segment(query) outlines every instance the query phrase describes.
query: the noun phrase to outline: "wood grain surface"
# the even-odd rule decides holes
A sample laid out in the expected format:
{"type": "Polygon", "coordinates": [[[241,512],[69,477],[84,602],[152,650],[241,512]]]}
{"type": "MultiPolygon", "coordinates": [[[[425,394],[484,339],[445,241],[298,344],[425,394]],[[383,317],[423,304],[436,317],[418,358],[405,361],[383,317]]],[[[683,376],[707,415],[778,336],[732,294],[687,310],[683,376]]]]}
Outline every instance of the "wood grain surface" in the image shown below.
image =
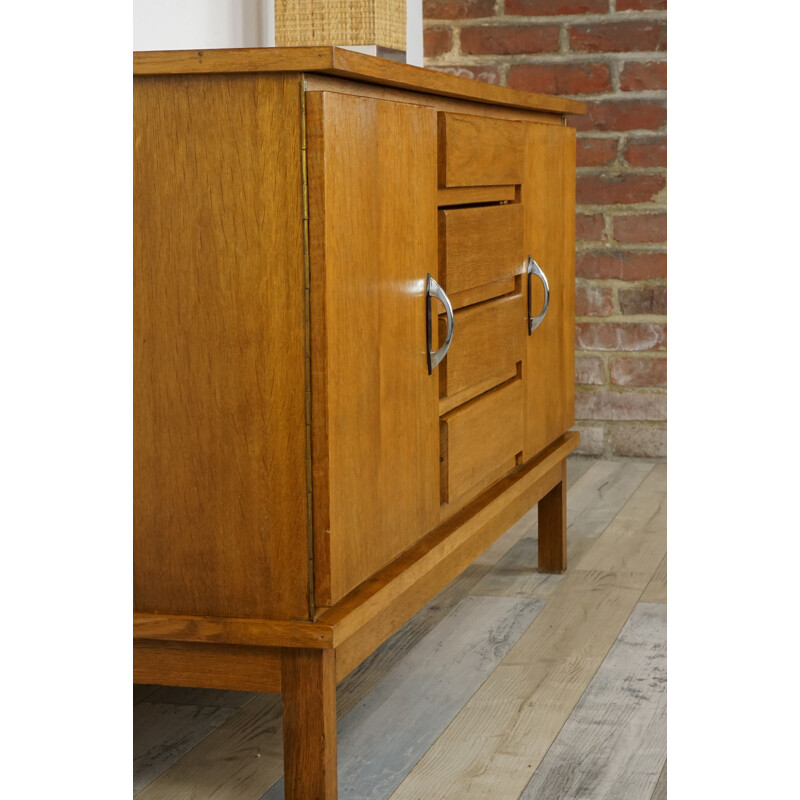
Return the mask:
{"type": "Polygon", "coordinates": [[[308,91],[327,91],[344,94],[350,94],[384,100],[411,103],[449,112],[484,116],[495,119],[531,121],[554,125],[563,125],[563,117],[553,113],[463,99],[453,96],[445,96],[439,93],[427,93],[422,90],[398,89],[390,86],[339,77],[327,74],[304,72],[303,76],[308,91]]]}
{"type": "Polygon", "coordinates": [[[665,760],[660,776],[651,796],[650,800],[667,800],[667,763],[665,760]]]}
{"type": "Polygon", "coordinates": [[[439,211],[439,267],[442,286],[448,294],[457,293],[495,282],[509,279],[524,272],[523,207],[519,204],[499,205],[444,209],[439,211]]]}
{"type": "Polygon", "coordinates": [[[332,605],[431,530],[438,520],[438,377],[427,374],[425,277],[436,272],[436,116],[432,109],[332,93],[307,94],[310,199],[313,411],[312,415],[315,588],[317,606],[332,605]]]}
{"type": "Polygon", "coordinates": [[[468,114],[441,113],[439,119],[439,130],[440,164],[439,179],[441,187],[488,186],[502,184],[520,184],[524,178],[525,132],[522,122],[499,120],[468,114]]]}
{"type": "Polygon", "coordinates": [[[140,704],[134,717],[133,736],[133,792],[137,793],[175,763],[234,713],[236,709],[229,707],[198,706],[190,704],[161,703],[148,700],[140,704]]]}
{"type": "Polygon", "coordinates": [[[546,449],[536,461],[496,484],[475,501],[441,525],[434,532],[363,584],[336,606],[320,616],[319,621],[333,626],[337,653],[337,670],[339,679],[343,678],[381,643],[466,567],[560,479],[560,462],[577,446],[578,434],[568,434],[546,449]]]}
{"type": "Polygon", "coordinates": [[[452,306],[454,310],[477,304],[498,297],[520,291],[521,283],[521,275],[508,277],[498,281],[469,288],[462,291],[448,294],[452,306]]]}
{"type": "Polygon", "coordinates": [[[563,573],[567,568],[567,502],[566,479],[566,464],[561,464],[562,480],[540,500],[538,506],[538,571],[542,573],[563,573]]]}
{"type": "MultiPolygon", "coordinates": [[[[522,187],[525,239],[524,252],[532,256],[547,276],[550,289],[550,304],[545,318],[527,339],[527,358],[523,367],[527,394],[524,458],[528,459],[555,437],[574,424],[574,336],[575,180],[575,130],[567,127],[558,128],[531,123],[525,125],[526,139],[525,179],[522,187]]],[[[543,306],[544,294],[539,278],[531,277],[531,312],[535,317],[543,306]]]]}
{"type": "Polygon", "coordinates": [[[133,622],[134,639],[154,639],[172,641],[203,642],[219,642],[248,645],[331,648],[333,644],[332,630],[316,623],[273,620],[202,617],[134,613],[133,622]]]}
{"type": "Polygon", "coordinates": [[[571,113],[584,114],[587,106],[583,102],[546,95],[529,93],[454,76],[437,71],[372,57],[335,47],[302,47],[298,48],[250,48],[148,52],[133,53],[133,75],[164,74],[253,72],[262,73],[272,71],[284,72],[299,71],[319,72],[394,87],[495,104],[560,114],[571,113]]]}
{"type": "Polygon", "coordinates": [[[635,608],[599,669],[522,794],[519,800],[551,800],[619,798],[650,798],[661,772],[666,750],[666,607],[661,604],[640,603],[635,608]]]}
{"type": "Polygon", "coordinates": [[[276,692],[280,690],[280,678],[281,650],[277,648],[223,644],[166,641],[135,639],[133,649],[133,678],[136,683],[240,690],[276,692]]]}
{"type": "MultiPolygon", "coordinates": [[[[338,727],[339,753],[339,797],[343,800],[381,800],[389,796],[402,779],[512,646],[544,605],[543,601],[502,598],[476,598],[466,597],[405,657],[401,656],[394,668],[367,696],[340,719],[338,727]],[[402,725],[394,724],[402,718],[402,725]]],[[[280,800],[282,787],[280,782],[264,795],[264,800],[280,800]]]]}
{"type": "MultiPolygon", "coordinates": [[[[387,725],[381,723],[382,708],[402,707],[403,690],[414,693],[415,684],[434,686],[439,679],[440,690],[430,700],[436,711],[427,718],[432,719],[449,703],[448,693],[461,691],[456,680],[445,682],[436,676],[447,673],[447,662],[478,663],[468,643],[481,642],[481,631],[471,629],[470,621],[482,619],[482,631],[496,630],[487,606],[477,613],[476,598],[465,597],[483,584],[514,603],[513,587],[520,586],[521,572],[536,573],[536,510],[535,506],[471,563],[469,567],[343,681],[337,691],[340,743],[345,748],[348,711],[368,729],[377,731],[372,742],[369,736],[353,739],[380,751],[380,737],[386,735],[387,725]],[[516,574],[512,569],[513,559],[504,560],[514,549],[521,562],[516,574]],[[365,702],[370,711],[358,717],[358,706],[365,702]],[[518,543],[533,541],[529,552],[519,549],[518,543]],[[380,689],[382,702],[369,699],[375,689],[380,689]],[[451,619],[457,609],[458,620],[451,619]]],[[[174,724],[170,715],[148,713],[148,745],[173,764],[136,796],[147,800],[210,800],[221,796],[229,800],[258,800],[282,774],[280,696],[137,686],[145,704],[148,698],[160,706],[171,703],[187,706],[185,727],[174,724]],[[221,725],[176,761],[169,756],[170,747],[203,728],[191,720],[195,709],[241,706],[221,725]]],[[[573,457],[568,460],[570,535],[577,542],[595,544],[599,533],[620,526],[635,536],[637,512],[640,529],[663,522],[663,514],[648,522],[653,503],[629,502],[655,467],[649,462],[632,460],[609,462],[573,457]]],[[[609,768],[640,748],[640,740],[621,734],[612,749],[601,748],[609,768]]],[[[544,597],[533,602],[562,604],[564,576],[539,576],[556,581],[544,597]]],[[[626,794],[624,800],[665,800],[666,777],[664,769],[652,795],[626,794]]],[[[380,769],[380,760],[356,766],[353,776],[380,769]]],[[[587,651],[577,643],[573,656],[580,665],[587,651]]],[[[385,762],[390,774],[402,761],[393,756],[385,762]]],[[[413,711],[417,723],[427,715],[423,708],[413,711]]],[[[629,670],[633,688],[641,675],[634,669],[629,670]]],[[[571,552],[572,564],[567,576],[581,566],[571,552]]],[[[653,578],[664,566],[650,561],[653,578]]],[[[626,560],[638,574],[643,562],[626,560]]],[[[594,800],[624,795],[588,794],[594,800]]],[[[623,690],[622,702],[639,695],[623,690]]],[[[340,773],[348,769],[343,755],[339,762],[340,773]]],[[[600,615],[615,608],[601,603],[600,615]]],[[[542,653],[543,660],[555,654],[551,648],[542,653]]],[[[617,552],[627,559],[629,545],[617,552]]],[[[642,610],[641,602],[631,610],[634,616],[642,610]]],[[[504,797],[502,784],[493,796],[504,797]]],[[[387,735],[403,739],[402,730],[387,735]]],[[[437,797],[425,787],[423,797],[437,797]]],[[[567,656],[557,655],[554,668],[567,656]]],[[[590,685],[593,676],[587,674],[584,685],[590,685]]],[[[621,653],[618,641],[611,652],[621,653]]],[[[468,668],[457,674],[474,675],[468,668]]],[[[597,675],[609,665],[606,659],[597,675]]],[[[553,730],[551,744],[560,731],[553,730]]],[[[581,737],[570,739],[580,746],[581,737]]],[[[556,701],[559,689],[552,687],[556,701]]],[[[572,711],[577,715],[582,701],[572,711]]],[[[439,797],[458,796],[444,792],[439,797]]],[[[607,722],[611,711],[605,708],[607,722]]]]}
{"type": "Polygon", "coordinates": [[[439,189],[437,196],[439,207],[464,205],[476,203],[509,202],[516,199],[516,186],[512,185],[505,186],[461,187],[439,189]]]}
{"type": "Polygon", "coordinates": [[[486,798],[516,800],[566,721],[618,635],[665,552],[665,471],[658,465],[574,571],[568,574],[558,591],[511,651],[393,794],[393,800],[428,798],[486,798]]]}
{"type": "MultiPolygon", "coordinates": [[[[569,564],[578,565],[583,555],[619,512],[653,468],[653,464],[634,461],[595,461],[567,493],[567,510],[568,526],[567,539],[569,564]]],[[[516,596],[551,596],[564,579],[564,575],[550,575],[538,572],[538,524],[533,524],[529,533],[514,544],[472,591],[473,594],[482,594],[516,596]]]]}
{"type": "Polygon", "coordinates": [[[667,603],[667,557],[665,556],[642,595],[642,602],[657,603],[667,603]]]}
{"type": "Polygon", "coordinates": [[[336,672],[334,651],[325,650],[308,650],[298,649],[284,652],[282,673],[284,765],[285,800],[337,800],[336,672]]]}
{"type": "Polygon", "coordinates": [[[300,82],[296,75],[143,76],[134,80],[134,540],[134,608],[140,612],[290,619],[309,619],[307,577],[303,261],[300,82]]]}
{"type": "MultiPolygon", "coordinates": [[[[524,357],[525,341],[525,312],[522,294],[514,294],[455,312],[454,323],[456,331],[446,357],[440,366],[440,398],[458,398],[462,403],[504,381],[514,377],[524,357]]],[[[439,342],[443,344],[447,319],[439,316],[439,342]]]]}
{"type": "Polygon", "coordinates": [[[464,502],[516,467],[516,455],[522,452],[523,410],[524,389],[521,380],[514,379],[500,387],[483,395],[445,415],[441,420],[441,500],[449,506],[443,513],[450,515],[464,502]]]}
{"type": "Polygon", "coordinates": [[[280,694],[258,694],[157,778],[147,785],[137,796],[138,800],[208,800],[223,797],[227,800],[255,800],[281,777],[283,769],[282,703],[280,694]]]}

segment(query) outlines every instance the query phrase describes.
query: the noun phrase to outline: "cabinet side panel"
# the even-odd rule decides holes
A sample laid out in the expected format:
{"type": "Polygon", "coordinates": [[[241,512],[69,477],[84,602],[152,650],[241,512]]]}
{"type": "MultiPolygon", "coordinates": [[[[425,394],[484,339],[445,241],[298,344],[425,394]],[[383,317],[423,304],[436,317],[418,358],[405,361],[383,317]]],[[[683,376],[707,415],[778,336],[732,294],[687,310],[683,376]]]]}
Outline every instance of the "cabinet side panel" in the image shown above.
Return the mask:
{"type": "Polygon", "coordinates": [[[316,399],[313,412],[315,592],[318,606],[335,602],[430,531],[438,519],[438,374],[428,375],[426,357],[426,275],[437,271],[437,177],[436,112],[430,108],[333,93],[309,94],[309,166],[318,173],[310,180],[310,219],[312,250],[312,360],[324,346],[326,358],[313,365],[312,387],[316,399]],[[318,313],[324,313],[325,337],[317,333],[318,313]],[[316,415],[324,395],[324,420],[316,415]],[[320,231],[324,231],[324,250],[320,245],[320,231]],[[328,553],[327,563],[316,554],[328,553]]]}
{"type": "MultiPolygon", "coordinates": [[[[532,123],[527,125],[526,167],[522,193],[525,216],[526,253],[530,253],[547,275],[551,294],[549,309],[543,321],[527,339],[525,373],[526,399],[524,459],[528,460],[574,424],[574,357],[575,213],[575,130],[567,127],[557,127],[532,123]]],[[[544,296],[541,282],[533,276],[531,309],[534,316],[542,307],[544,296]]]]}
{"type": "Polygon", "coordinates": [[[139,76],[134,83],[134,600],[135,610],[208,615],[308,619],[308,554],[306,526],[305,336],[300,107],[300,77],[288,75],[139,76]]]}

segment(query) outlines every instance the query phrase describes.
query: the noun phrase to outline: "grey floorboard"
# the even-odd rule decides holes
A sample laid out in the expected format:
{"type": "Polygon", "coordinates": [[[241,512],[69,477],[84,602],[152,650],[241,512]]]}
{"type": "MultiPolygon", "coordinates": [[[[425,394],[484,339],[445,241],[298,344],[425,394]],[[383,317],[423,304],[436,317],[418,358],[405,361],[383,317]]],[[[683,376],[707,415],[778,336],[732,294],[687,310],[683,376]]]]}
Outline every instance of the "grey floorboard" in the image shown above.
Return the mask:
{"type": "Polygon", "coordinates": [[[604,661],[522,794],[521,800],[650,800],[666,757],[666,605],[641,603],[636,607],[604,661]]]}
{"type": "Polygon", "coordinates": [[[134,718],[133,741],[134,746],[133,773],[133,790],[135,794],[160,775],[235,712],[235,708],[204,707],[150,702],[146,700],[137,704],[134,718]]]}
{"type": "MultiPolygon", "coordinates": [[[[601,534],[653,468],[651,463],[597,461],[578,479],[568,494],[568,528],[567,533],[569,566],[574,567],[588,544],[601,534]]],[[[541,594],[548,595],[563,581],[564,575],[550,575],[538,572],[538,526],[533,522],[529,533],[517,541],[475,587],[472,594],[528,597],[541,594]]]]}
{"type": "MultiPolygon", "coordinates": [[[[339,723],[339,800],[384,800],[388,797],[502,659],[544,606],[544,600],[468,596],[339,723]]],[[[263,796],[263,800],[277,800],[283,797],[283,785],[281,781],[263,796]]]]}
{"type": "Polygon", "coordinates": [[[667,800],[667,764],[665,760],[660,776],[652,794],[650,800],[667,800]]]}

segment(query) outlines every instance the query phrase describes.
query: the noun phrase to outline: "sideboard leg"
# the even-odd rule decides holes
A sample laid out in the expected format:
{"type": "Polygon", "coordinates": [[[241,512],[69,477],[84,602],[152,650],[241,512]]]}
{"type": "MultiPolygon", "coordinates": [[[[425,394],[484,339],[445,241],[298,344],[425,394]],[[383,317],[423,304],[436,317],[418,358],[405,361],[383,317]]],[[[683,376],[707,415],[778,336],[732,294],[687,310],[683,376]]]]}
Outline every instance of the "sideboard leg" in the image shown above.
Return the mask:
{"type": "Polygon", "coordinates": [[[566,461],[562,461],[561,468],[561,481],[538,502],[538,568],[540,572],[553,573],[563,573],[567,567],[567,553],[566,530],[567,521],[566,500],[566,461]]]}
{"type": "Polygon", "coordinates": [[[282,669],[285,800],[337,800],[336,698],[335,656],[333,650],[301,649],[287,648],[283,650],[282,669]]]}

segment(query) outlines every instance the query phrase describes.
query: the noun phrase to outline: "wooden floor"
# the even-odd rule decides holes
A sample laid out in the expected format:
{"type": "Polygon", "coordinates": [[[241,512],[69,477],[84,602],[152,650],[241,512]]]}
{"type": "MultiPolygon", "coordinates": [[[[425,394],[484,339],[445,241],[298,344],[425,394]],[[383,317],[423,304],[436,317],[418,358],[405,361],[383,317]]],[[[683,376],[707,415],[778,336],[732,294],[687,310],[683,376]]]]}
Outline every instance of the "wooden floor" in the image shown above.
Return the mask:
{"type": "MultiPolygon", "coordinates": [[[[532,510],[357,669],[338,687],[339,791],[340,800],[600,800],[663,800],[666,796],[666,464],[641,460],[596,461],[578,457],[569,459],[568,532],[570,570],[562,576],[537,573],[536,510],[532,510]]],[[[134,686],[134,792],[139,800],[277,800],[282,797],[281,696],[149,686],[134,686]]]]}

